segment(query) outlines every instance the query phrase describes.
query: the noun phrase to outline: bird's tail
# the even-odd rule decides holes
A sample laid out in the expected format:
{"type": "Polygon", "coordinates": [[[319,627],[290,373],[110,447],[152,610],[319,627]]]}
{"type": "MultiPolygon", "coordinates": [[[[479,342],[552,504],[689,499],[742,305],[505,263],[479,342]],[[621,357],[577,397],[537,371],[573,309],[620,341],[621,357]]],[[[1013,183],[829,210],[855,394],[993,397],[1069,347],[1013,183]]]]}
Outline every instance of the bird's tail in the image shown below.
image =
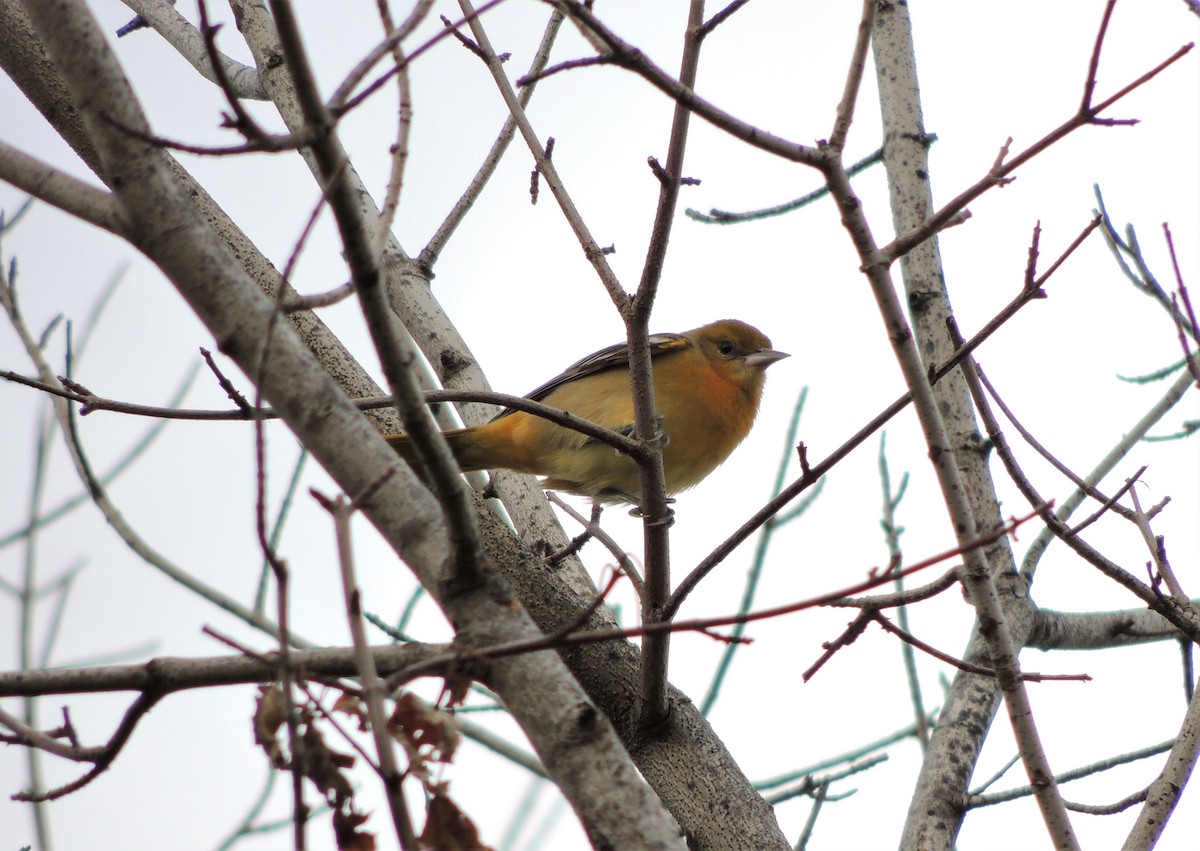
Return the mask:
{"type": "MultiPolygon", "coordinates": [[[[464,472],[470,472],[484,468],[471,458],[470,443],[464,434],[470,429],[455,429],[442,432],[452,453],[464,472]]],[[[423,467],[419,462],[415,446],[408,434],[389,434],[384,437],[395,452],[424,480],[423,467]]]]}

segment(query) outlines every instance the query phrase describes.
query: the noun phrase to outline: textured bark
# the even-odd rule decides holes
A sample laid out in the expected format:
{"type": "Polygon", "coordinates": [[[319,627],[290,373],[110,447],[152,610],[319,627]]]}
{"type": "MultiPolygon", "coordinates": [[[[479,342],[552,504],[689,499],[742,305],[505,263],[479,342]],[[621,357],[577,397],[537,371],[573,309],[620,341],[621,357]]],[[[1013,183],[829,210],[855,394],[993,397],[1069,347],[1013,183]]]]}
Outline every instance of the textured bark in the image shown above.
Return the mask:
{"type": "MultiPolygon", "coordinates": [[[[675,688],[669,690],[670,715],[667,722],[648,732],[639,725],[639,650],[632,643],[620,641],[566,647],[560,654],[589,695],[609,717],[640,770],[685,831],[690,847],[704,849],[745,848],[766,849],[791,847],[777,824],[772,808],[753,787],[727,749],[691,700],[675,688]]],[[[485,520],[483,533],[491,560],[500,566],[543,631],[552,632],[572,622],[594,599],[594,591],[584,592],[560,580],[558,568],[546,566],[539,553],[530,550],[512,536],[498,519],[485,520]]],[[[609,629],[617,626],[610,610],[602,607],[588,620],[587,629],[609,629]]]]}
{"type": "MultiPolygon", "coordinates": [[[[25,9],[79,111],[83,127],[95,147],[98,168],[119,199],[130,224],[127,239],[160,267],[218,341],[221,351],[258,382],[264,396],[347,494],[360,494],[377,485],[363,512],[436,597],[466,642],[485,644],[535,638],[539,632],[501,582],[483,575],[473,586],[448,582],[448,530],[438,506],[404,467],[380,483],[380,472],[396,466],[395,455],[290,327],[281,323],[270,333],[273,306],[198,212],[164,153],[155,145],[117,128],[145,129],[147,125],[125,77],[86,8],[71,0],[39,0],[25,9]],[[261,368],[269,339],[269,369],[261,368]]],[[[538,653],[493,662],[493,675],[505,700],[597,847],[682,848],[678,827],[639,774],[612,729],[554,653],[538,653]],[[564,706],[575,723],[561,724],[564,706]],[[600,800],[595,793],[602,786],[609,794],[600,800]]]]}
{"type": "MultiPolygon", "coordinates": [[[[711,728],[683,696],[672,691],[673,720],[649,740],[636,731],[638,651],[631,644],[577,648],[564,654],[577,676],[567,675],[556,653],[532,654],[493,664],[490,678],[530,737],[541,758],[575,806],[595,847],[678,847],[680,831],[654,792],[667,798],[695,847],[724,847],[750,836],[755,847],[787,847],[770,807],[753,790],[711,728]]],[[[271,312],[268,297],[281,284],[277,271],[170,155],[154,145],[113,131],[98,110],[130,127],[145,126],[135,100],[101,36],[78,4],[62,2],[35,8],[33,18],[71,30],[71,57],[63,49],[64,35],[47,36],[48,52],[23,10],[12,0],[0,0],[0,21],[22,38],[6,39],[0,63],[128,210],[129,240],[160,266],[211,330],[221,350],[253,378],[258,371],[271,312]]],[[[348,493],[362,491],[395,458],[374,444],[375,431],[345,398],[380,392],[340,344],[310,312],[292,315],[296,337],[284,322],[275,332],[262,393],[348,493]]],[[[533,626],[502,584],[448,589],[443,581],[447,546],[439,510],[421,489],[407,488],[399,475],[383,487],[366,512],[440,602],[465,642],[477,646],[531,637],[533,626]]],[[[501,476],[497,484],[527,546],[498,521],[485,526],[489,552],[508,575],[535,578],[521,589],[543,628],[560,623],[592,599],[596,589],[576,561],[551,570],[541,565],[541,554],[566,542],[540,494],[519,477],[501,476]]],[[[394,304],[448,386],[483,383],[473,358],[446,329],[446,319],[424,278],[397,244],[385,251],[384,267],[394,304]]],[[[364,216],[375,214],[367,198],[364,216]]]]}
{"type": "MultiPolygon", "coordinates": [[[[980,750],[1002,699],[996,679],[960,672],[955,677],[937,721],[915,789],[900,847],[904,849],[952,849],[964,815],[961,805],[980,750]]],[[[907,233],[928,219],[934,209],[928,160],[928,139],[922,118],[908,5],[881,1],[878,8],[873,44],[884,132],[884,156],[896,235],[907,233]]],[[[965,380],[956,369],[932,388],[970,501],[975,523],[974,535],[994,528],[1003,521],[987,461],[988,449],[981,436],[965,380]]],[[[937,240],[935,236],[918,245],[900,260],[913,331],[924,363],[946,363],[955,347],[945,325],[951,311],[937,240]]],[[[1022,646],[1033,626],[1033,609],[1023,580],[1018,576],[1008,539],[1003,537],[985,551],[1015,645],[1022,646]]],[[[963,657],[967,662],[989,666],[988,646],[975,629],[963,657]]]]}
{"type": "MultiPolygon", "coordinates": [[[[6,35],[0,42],[0,66],[57,132],[105,185],[110,186],[108,174],[101,164],[90,135],[85,129],[60,73],[48,59],[40,39],[17,0],[0,0],[0,28],[6,35]]],[[[264,292],[273,295],[282,282],[279,272],[237,225],[175,158],[165,151],[158,151],[174,173],[179,186],[191,199],[196,209],[245,270],[264,292]]],[[[314,312],[304,311],[290,314],[288,320],[342,388],[352,397],[376,396],[382,392],[353,356],[314,312]]],[[[385,410],[368,414],[378,422],[396,429],[395,414],[385,410]]]]}
{"type": "MultiPolygon", "coordinates": [[[[706,720],[681,693],[672,690],[673,719],[650,741],[638,730],[638,650],[631,644],[579,647],[563,655],[584,688],[611,720],[643,774],[698,848],[719,848],[752,836],[755,848],[787,847],[771,809],[749,783],[706,720]]],[[[502,499],[520,539],[481,502],[479,509],[484,538],[493,562],[503,570],[538,625],[547,632],[560,628],[599,593],[578,561],[572,558],[552,569],[544,567],[539,556],[561,549],[568,540],[529,478],[503,474],[493,477],[493,490],[502,499]]],[[[474,358],[431,293],[430,283],[395,238],[388,238],[382,267],[393,307],[446,387],[487,386],[474,358]]],[[[254,50],[267,89],[293,133],[302,129],[283,67],[269,60],[277,54],[271,24],[258,3],[241,3],[239,23],[254,50]]],[[[366,187],[359,182],[363,215],[374,221],[379,213],[366,187]]],[[[477,406],[464,412],[467,422],[478,421],[491,413],[477,406]]],[[[592,626],[616,626],[605,609],[594,617],[592,626]]]]}

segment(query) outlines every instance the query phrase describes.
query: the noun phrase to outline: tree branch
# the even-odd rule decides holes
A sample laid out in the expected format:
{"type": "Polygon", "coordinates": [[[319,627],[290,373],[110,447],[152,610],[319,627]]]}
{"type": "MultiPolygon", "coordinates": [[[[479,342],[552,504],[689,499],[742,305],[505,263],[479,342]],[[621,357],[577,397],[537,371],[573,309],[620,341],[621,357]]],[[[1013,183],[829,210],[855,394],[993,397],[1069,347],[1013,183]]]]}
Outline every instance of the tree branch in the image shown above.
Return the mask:
{"type": "Polygon", "coordinates": [[[45,163],[0,140],[0,179],[61,210],[114,234],[121,235],[127,224],[119,207],[110,193],[91,185],[45,163]]]}
{"type": "MultiPolygon", "coordinates": [[[[201,33],[168,0],[121,0],[165,41],[206,80],[218,85],[218,77],[201,33]]],[[[260,101],[268,99],[256,69],[236,61],[222,53],[218,53],[223,75],[228,80],[229,90],[235,97],[260,101]]]]}

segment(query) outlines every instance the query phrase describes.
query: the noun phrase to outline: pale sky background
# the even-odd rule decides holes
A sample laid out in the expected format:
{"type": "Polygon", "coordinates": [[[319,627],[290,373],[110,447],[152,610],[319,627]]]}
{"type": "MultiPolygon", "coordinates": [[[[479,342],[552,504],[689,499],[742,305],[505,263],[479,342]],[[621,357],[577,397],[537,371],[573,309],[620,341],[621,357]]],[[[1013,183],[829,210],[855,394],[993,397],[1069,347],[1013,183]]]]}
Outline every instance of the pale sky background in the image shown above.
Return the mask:
{"type": "MultiPolygon", "coordinates": [[[[827,200],[763,222],[716,228],[679,216],[651,328],[678,332],[726,316],[753,322],[793,357],[771,368],[759,425],[726,466],[679,500],[671,544],[677,579],[736,528],[767,498],[796,395],[810,388],[799,434],[814,461],[823,458],[904,390],[880,321],[835,209],[827,200]]],[[[1173,286],[1160,223],[1170,222],[1185,279],[1200,302],[1200,60],[1192,54],[1107,113],[1140,125],[1082,129],[1019,171],[1016,182],[971,204],[972,220],[941,235],[950,294],[963,332],[971,335],[1019,291],[1032,227],[1040,220],[1044,269],[1089,221],[1098,182],[1118,223],[1133,222],[1154,271],[1173,286]]],[[[1048,283],[1049,298],[1024,310],[978,353],[982,366],[1027,427],[1077,472],[1087,472],[1166,389],[1116,379],[1150,373],[1181,358],[1174,329],[1163,311],[1127,284],[1097,234],[1048,283]]],[[[437,264],[434,288],[498,390],[522,393],[623,333],[620,321],[546,191],[536,207],[527,201],[531,158],[518,141],[437,264]]],[[[1008,135],[1019,152],[1076,109],[1103,3],[986,5],[929,0],[912,4],[926,127],[939,138],[932,150],[932,189],[941,203],[981,177],[1008,135]]],[[[215,849],[250,807],[268,771],[251,733],[252,686],[176,695],[159,704],[106,775],[49,808],[58,849],[215,849]]],[[[764,780],[824,760],[912,723],[897,641],[871,629],[805,685],[800,676],[853,615],[821,610],[752,625],[711,719],[749,777],[764,780]]],[[[109,278],[129,266],[76,375],[99,395],[161,405],[212,340],[160,274],[126,244],[40,204],[3,244],[3,262],[17,258],[22,309],[36,333],[58,312],[82,324],[109,278]]],[[[626,289],[637,283],[658,190],[645,157],[665,158],[671,103],[624,70],[588,67],[543,82],[529,112],[540,137],[555,136],[554,162],[626,289]]],[[[261,562],[253,525],[253,433],[245,424],[173,423],[110,493],[149,542],[196,576],[248,602],[261,562]]],[[[81,562],[52,664],[225,653],[199,630],[207,623],[265,650],[272,645],[132,556],[89,505],[38,538],[37,573],[46,583],[81,562]]],[[[857,24],[858,4],[754,0],[705,42],[698,92],[775,134],[809,144],[829,134],[857,24]]],[[[1091,674],[1093,682],[1030,685],[1037,721],[1053,768],[1059,772],[1173,737],[1184,708],[1176,644],[1116,651],[1022,654],[1027,670],[1091,674]]],[[[505,116],[483,65],[449,39],[413,65],[413,145],[396,235],[417,254],[461,192],[505,116]]],[[[808,516],[778,534],[759,590],[758,607],[802,599],[856,583],[888,557],[879,527],[878,436],[838,466],[808,516]]],[[[179,157],[276,264],[283,265],[318,194],[307,171],[293,155],[215,158],[179,157]]],[[[746,147],[697,119],[690,139],[682,206],[742,210],[778,204],[816,188],[815,174],[746,147]]],[[[115,47],[159,134],[196,143],[223,144],[221,96],[150,31],[118,41],[115,47]]],[[[825,804],[811,849],[895,848],[921,755],[910,740],[890,749],[887,762],[832,788],[847,798],[825,804]]],[[[1173,501],[1154,522],[1185,588],[1195,597],[1200,557],[1200,443],[1141,444],[1103,484],[1110,491],[1146,463],[1142,502],[1173,501]]],[[[314,642],[348,644],[328,519],[304,494],[280,546],[294,574],[293,628],[314,642]]],[[[1100,66],[1097,96],[1106,97],[1197,37],[1197,19],[1177,0],[1118,4],[1100,66]]],[[[898,516],[906,562],[948,549],[953,540],[911,411],[887,427],[892,478],[913,477],[898,516]]],[[[486,841],[499,848],[531,784],[524,775],[470,742],[444,776],[486,841]]],[[[0,538],[26,522],[39,397],[28,389],[0,383],[0,538]]],[[[373,2],[296,2],[326,93],[379,37],[373,2]]],[[[1134,608],[1138,601],[1055,544],[1042,561],[1032,594],[1043,607],[1074,611],[1134,608]]],[[[687,4],[604,0],[596,12],[674,74],[687,4]]],[[[368,186],[382,199],[395,123],[395,98],[389,89],[341,125],[342,136],[368,186]]],[[[411,576],[365,522],[357,525],[358,562],[367,608],[393,620],[412,593],[411,576]]],[[[0,80],[0,138],[80,176],[91,176],[6,78],[0,80]]],[[[1045,845],[1032,799],[968,815],[958,846],[966,851],[1045,845]]],[[[523,74],[544,27],[545,4],[510,0],[485,18],[494,46],[511,54],[510,75],[523,74]]],[[[551,787],[542,786],[509,849],[587,847],[576,822],[551,787]]],[[[955,589],[910,611],[912,630],[944,652],[961,654],[974,613],[955,589]]],[[[131,698],[124,695],[44,699],[40,716],[50,726],[66,703],[85,744],[103,742],[131,698]]],[[[108,470],[150,423],[101,412],[81,421],[83,439],[98,470],[108,470]]],[[[24,752],[0,749],[0,849],[32,842],[26,807],[7,798],[26,784],[24,752]]],[[[745,545],[712,574],[682,610],[685,618],[733,611],[753,549],[745,545]]],[[[723,647],[701,636],[679,636],[672,645],[672,681],[699,702],[723,647]]],[[[348,276],[326,216],[293,277],[302,292],[326,291],[348,276]]],[[[1150,782],[1160,761],[1063,787],[1070,801],[1109,804],[1150,782]]],[[[1138,575],[1148,556],[1132,526],[1108,519],[1087,539],[1138,575]]],[[[1072,816],[1084,848],[1120,848],[1137,809],[1109,817],[1072,816]]],[[[847,155],[852,162],[879,147],[877,101],[869,66],[847,155]]],[[[350,301],[321,314],[369,369],[377,369],[356,305],[350,301]]],[[[1193,848],[1200,825],[1200,797],[1188,789],[1160,848],[1193,848]]],[[[856,179],[880,243],[892,234],[882,169],[856,179]]],[[[270,428],[271,494],[277,504],[298,450],[288,431],[270,428]]],[[[56,446],[44,503],[52,507],[81,490],[61,446],[56,446]]],[[[1003,714],[975,772],[979,783],[1014,756],[1003,714]]],[[[0,666],[16,666],[17,603],[0,597],[0,666]]],[[[384,849],[394,847],[386,811],[366,771],[362,798],[384,849]]],[[[1071,487],[1020,446],[1037,487],[1061,501],[1071,487]]],[[[918,656],[927,706],[938,706],[947,665],[918,656]]],[[[0,329],[0,368],[32,372],[10,327],[0,329]]],[[[185,401],[189,407],[226,406],[222,390],[203,372],[185,401]]],[[[794,841],[810,809],[806,797],[776,807],[783,830],[794,841]]],[[[444,640],[449,631],[427,601],[411,627],[422,639],[444,640]]],[[[613,510],[604,524],[631,551],[641,546],[639,525],[613,510]]],[[[12,544],[0,550],[0,579],[19,583],[26,553],[12,544]]],[[[133,14],[117,0],[90,4],[110,34],[133,14]]],[[[1155,431],[1167,434],[1200,414],[1194,392],[1155,431]]],[[[584,42],[565,26],[554,60],[586,56],[584,42]]],[[[79,767],[44,759],[49,786],[76,778],[79,767]]],[[[241,842],[244,849],[289,848],[287,830],[241,842]]],[[[995,464],[1007,514],[1028,510],[995,464]]],[[[280,782],[266,812],[286,819],[291,793],[280,782]]],[[[221,48],[248,62],[232,24],[220,35],[221,48]]],[[[612,557],[592,543],[583,556],[597,576],[612,557]]],[[[333,492],[329,477],[310,463],[304,484],[333,492]]],[[[327,822],[315,822],[310,848],[332,848],[327,822]]],[[[0,185],[0,207],[12,215],[23,195],[0,185]]],[[[1031,524],[1013,545],[1019,557],[1039,530],[1031,524]]],[[[1017,766],[993,790],[1025,783],[1017,766]]],[[[61,371],[62,328],[50,348],[61,371]]],[[[624,588],[616,598],[629,618],[633,601],[624,588]]],[[[250,382],[225,363],[243,391],[250,382]]]]}

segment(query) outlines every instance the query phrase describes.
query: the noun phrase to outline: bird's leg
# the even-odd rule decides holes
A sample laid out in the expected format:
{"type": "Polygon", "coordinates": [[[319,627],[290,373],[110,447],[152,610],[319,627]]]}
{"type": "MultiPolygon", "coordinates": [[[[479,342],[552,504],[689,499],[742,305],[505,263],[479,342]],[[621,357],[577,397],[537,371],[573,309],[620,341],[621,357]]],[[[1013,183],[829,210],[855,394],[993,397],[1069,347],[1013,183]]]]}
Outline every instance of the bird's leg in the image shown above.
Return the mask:
{"type": "MultiPolygon", "coordinates": [[[[660,448],[665,448],[670,442],[670,437],[663,426],[664,416],[660,413],[655,414],[655,431],[650,442],[659,444],[660,448]]],[[[669,526],[674,523],[674,512],[668,507],[664,516],[656,521],[652,521],[652,525],[664,525],[669,526]]],[[[645,515],[638,500],[629,499],[636,506],[628,513],[634,517],[641,517],[645,515]]],[[[668,496],[665,502],[669,505],[675,502],[674,498],[668,496]]],[[[632,434],[634,427],[631,425],[626,427],[632,434]]]]}

